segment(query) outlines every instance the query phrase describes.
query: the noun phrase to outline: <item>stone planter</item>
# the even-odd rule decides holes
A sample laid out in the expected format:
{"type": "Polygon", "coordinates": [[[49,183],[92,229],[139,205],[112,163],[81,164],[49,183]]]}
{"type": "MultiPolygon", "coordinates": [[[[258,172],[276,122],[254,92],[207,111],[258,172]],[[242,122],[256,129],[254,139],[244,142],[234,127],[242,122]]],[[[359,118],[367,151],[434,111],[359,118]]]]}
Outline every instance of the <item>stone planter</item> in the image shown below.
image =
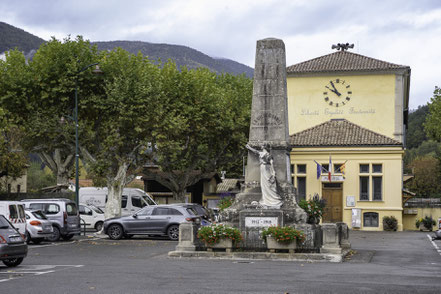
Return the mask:
{"type": "Polygon", "coordinates": [[[320,222],[320,218],[317,218],[313,216],[308,216],[308,218],[307,223],[310,224],[319,224],[320,222]]]}
{"type": "Polygon", "coordinates": [[[207,251],[213,251],[213,249],[225,249],[226,252],[229,253],[231,252],[233,245],[232,239],[226,238],[224,239],[220,239],[219,242],[218,242],[214,244],[210,244],[206,243],[207,251]]]}
{"type": "Polygon", "coordinates": [[[434,226],[430,226],[430,228],[428,228],[423,224],[425,223],[420,223],[419,228],[420,231],[432,231],[432,227],[434,226]]]}
{"type": "Polygon", "coordinates": [[[290,254],[291,253],[295,253],[294,252],[297,246],[297,242],[296,240],[289,243],[281,243],[276,241],[273,237],[269,236],[266,239],[267,246],[268,250],[272,253],[275,253],[277,249],[278,250],[288,250],[290,254]]]}

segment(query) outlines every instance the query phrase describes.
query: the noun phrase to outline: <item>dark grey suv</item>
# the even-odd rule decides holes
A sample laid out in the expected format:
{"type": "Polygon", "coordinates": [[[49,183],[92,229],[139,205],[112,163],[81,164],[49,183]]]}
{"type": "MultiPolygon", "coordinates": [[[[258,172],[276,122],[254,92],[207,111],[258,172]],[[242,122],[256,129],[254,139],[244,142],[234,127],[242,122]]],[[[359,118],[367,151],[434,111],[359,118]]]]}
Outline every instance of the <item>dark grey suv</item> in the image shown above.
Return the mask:
{"type": "Polygon", "coordinates": [[[19,265],[27,254],[28,248],[26,243],[24,239],[15,227],[2,215],[0,215],[0,259],[6,266],[10,267],[14,267],[19,265]]]}
{"type": "Polygon", "coordinates": [[[104,221],[104,233],[106,234],[112,239],[116,240],[124,237],[129,238],[134,235],[166,235],[172,240],[179,240],[179,224],[185,222],[201,222],[201,218],[191,205],[159,205],[145,207],[134,214],[133,215],[109,219],[104,221]]]}

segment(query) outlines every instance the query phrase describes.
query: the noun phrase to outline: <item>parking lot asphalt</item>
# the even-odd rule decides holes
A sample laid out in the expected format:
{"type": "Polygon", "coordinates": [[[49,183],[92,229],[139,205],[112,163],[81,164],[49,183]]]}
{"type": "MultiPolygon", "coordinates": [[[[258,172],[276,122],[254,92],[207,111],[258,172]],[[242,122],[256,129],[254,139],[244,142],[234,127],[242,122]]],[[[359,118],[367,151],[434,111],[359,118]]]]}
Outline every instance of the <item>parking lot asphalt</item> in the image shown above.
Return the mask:
{"type": "Polygon", "coordinates": [[[308,263],[276,261],[256,261],[244,260],[238,261],[191,259],[171,259],[167,257],[168,252],[174,250],[177,243],[163,238],[134,237],[133,239],[116,241],[88,236],[75,237],[74,241],[29,245],[29,255],[18,268],[7,268],[0,265],[0,293],[207,293],[439,293],[441,288],[439,281],[441,270],[441,240],[430,241],[427,232],[364,232],[350,231],[350,238],[353,250],[344,263],[308,263]]]}

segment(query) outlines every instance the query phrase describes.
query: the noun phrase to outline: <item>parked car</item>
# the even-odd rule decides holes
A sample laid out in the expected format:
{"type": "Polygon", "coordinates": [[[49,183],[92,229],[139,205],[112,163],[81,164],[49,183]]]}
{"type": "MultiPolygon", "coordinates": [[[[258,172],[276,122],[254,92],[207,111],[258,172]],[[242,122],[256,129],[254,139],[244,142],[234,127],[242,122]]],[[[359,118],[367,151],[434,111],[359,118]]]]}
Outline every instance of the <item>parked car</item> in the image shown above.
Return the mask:
{"type": "Polygon", "coordinates": [[[21,234],[25,237],[26,231],[26,218],[24,208],[24,204],[19,201],[0,201],[0,215],[6,216],[4,217],[9,220],[19,232],[21,234]]]}
{"type": "Polygon", "coordinates": [[[52,223],[41,210],[25,210],[27,226],[26,231],[26,241],[28,244],[32,241],[34,244],[38,244],[46,238],[50,238],[53,233],[53,228],[52,223]]]}
{"type": "MultiPolygon", "coordinates": [[[[124,188],[122,193],[121,210],[121,215],[131,215],[140,209],[146,206],[153,205],[158,205],[145,191],[135,188],[124,188]]],[[[94,205],[100,208],[104,211],[107,200],[108,189],[105,187],[101,188],[97,187],[84,187],[79,189],[79,199],[80,203],[84,203],[90,205],[94,205]]]]}
{"type": "Polygon", "coordinates": [[[134,235],[163,235],[167,236],[172,240],[179,240],[179,224],[185,222],[201,222],[201,218],[191,205],[158,205],[145,207],[132,215],[109,219],[104,221],[104,233],[106,234],[112,239],[116,240],[124,237],[129,238],[134,235]]]}
{"type": "Polygon", "coordinates": [[[93,205],[81,204],[79,206],[79,213],[82,220],[81,225],[85,224],[86,225],[86,229],[93,229],[97,231],[99,231],[102,229],[104,221],[104,211],[99,208],[93,205]]]}
{"type": "Polygon", "coordinates": [[[202,219],[202,225],[208,225],[213,221],[214,221],[211,217],[210,212],[206,208],[201,205],[197,203],[175,203],[170,205],[181,206],[192,207],[202,219]]]}
{"type": "Polygon", "coordinates": [[[2,215],[0,215],[0,259],[6,266],[10,267],[14,267],[19,265],[27,254],[28,248],[26,243],[23,237],[13,225],[2,215]]]}
{"type": "Polygon", "coordinates": [[[53,224],[53,234],[47,239],[52,242],[57,241],[61,238],[64,240],[70,240],[75,235],[80,235],[80,218],[76,204],[71,199],[57,198],[53,198],[49,199],[27,199],[22,201],[27,209],[36,210],[41,210],[53,224]]]}

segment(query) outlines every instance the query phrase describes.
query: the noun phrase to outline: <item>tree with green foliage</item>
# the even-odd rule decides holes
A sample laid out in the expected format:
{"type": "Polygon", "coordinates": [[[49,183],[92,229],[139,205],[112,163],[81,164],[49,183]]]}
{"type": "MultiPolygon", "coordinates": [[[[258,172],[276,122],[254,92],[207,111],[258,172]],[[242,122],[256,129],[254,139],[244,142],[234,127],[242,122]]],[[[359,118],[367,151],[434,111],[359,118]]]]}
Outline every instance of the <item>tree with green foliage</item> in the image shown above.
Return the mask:
{"type": "Polygon", "coordinates": [[[243,76],[217,75],[206,69],[190,70],[178,70],[174,63],[169,62],[159,66],[140,54],[134,55],[121,49],[99,53],[86,41],[79,37],[75,40],[65,39],[63,43],[55,39],[42,46],[28,65],[20,52],[13,51],[8,54],[6,62],[1,64],[1,77],[8,81],[0,85],[0,105],[17,114],[17,120],[26,128],[26,146],[40,153],[50,168],[49,157],[57,163],[53,167],[59,184],[61,177],[69,179],[69,172],[60,177],[61,170],[71,170],[73,153],[74,127],[72,123],[60,123],[60,118],[72,116],[74,105],[75,82],[78,81],[79,101],[79,132],[81,157],[87,164],[94,179],[100,179],[109,190],[106,217],[120,215],[122,189],[148,161],[157,165],[163,173],[156,180],[172,190],[177,199],[183,200],[186,188],[219,169],[230,171],[241,165],[244,146],[248,138],[252,84],[251,80],[243,76]],[[88,71],[79,73],[80,69],[98,61],[105,74],[96,78],[88,71]]]}
{"type": "Polygon", "coordinates": [[[434,93],[429,104],[429,113],[426,119],[424,126],[428,137],[433,139],[441,143],[441,88],[435,87],[434,93]]]}
{"type": "Polygon", "coordinates": [[[160,68],[141,54],[133,55],[121,49],[106,53],[100,64],[104,73],[103,78],[103,93],[98,92],[83,100],[84,109],[82,119],[88,134],[82,138],[82,152],[91,168],[91,175],[96,179],[104,179],[108,190],[108,200],[106,204],[106,218],[121,214],[121,195],[124,187],[140,170],[149,159],[151,153],[148,148],[153,140],[152,135],[159,123],[166,125],[171,129],[175,129],[177,120],[170,114],[166,112],[166,104],[161,86],[160,68]]]}
{"type": "MultiPolygon", "coordinates": [[[[5,176],[14,179],[23,175],[26,169],[27,160],[26,155],[21,146],[22,132],[21,128],[13,123],[13,121],[8,117],[8,113],[0,107],[0,178],[5,176]]],[[[5,187],[1,187],[0,183],[0,190],[7,188],[5,187]]]]}
{"type": "MultiPolygon", "coordinates": [[[[7,53],[5,62],[0,62],[0,105],[14,113],[17,122],[26,130],[23,142],[25,148],[32,152],[38,153],[43,162],[53,171],[57,178],[57,184],[67,185],[73,168],[74,162],[75,127],[73,121],[59,122],[62,117],[66,118],[73,117],[75,85],[78,79],[78,87],[79,97],[88,96],[98,88],[98,79],[92,75],[90,71],[78,73],[83,66],[96,62],[99,58],[98,51],[88,41],[84,41],[80,36],[76,40],[66,39],[62,41],[54,39],[42,45],[35,55],[32,61],[27,61],[21,52],[14,50],[7,53]]],[[[82,103],[80,104],[80,137],[84,136],[81,120],[82,103]]]]}
{"type": "Polygon", "coordinates": [[[439,160],[436,158],[431,156],[417,157],[411,164],[412,172],[414,176],[408,188],[417,194],[417,197],[439,197],[441,189],[440,164],[439,160]]]}
{"type": "Polygon", "coordinates": [[[425,106],[420,106],[415,110],[409,113],[408,124],[408,129],[406,133],[406,147],[409,149],[416,148],[424,141],[428,139],[425,132],[424,127],[424,123],[426,119],[427,115],[429,111],[429,105],[423,105],[425,106]]]}
{"type": "Polygon", "coordinates": [[[161,123],[154,128],[154,150],[153,163],[160,167],[160,172],[148,174],[149,179],[155,180],[172,191],[176,200],[184,201],[186,188],[209,176],[220,169],[227,170],[239,162],[241,166],[244,147],[248,138],[252,90],[252,81],[244,76],[233,76],[228,74],[218,75],[205,69],[188,70],[184,69],[178,70],[175,65],[168,63],[162,69],[163,89],[166,108],[166,112],[172,115],[175,123],[161,123]]]}

